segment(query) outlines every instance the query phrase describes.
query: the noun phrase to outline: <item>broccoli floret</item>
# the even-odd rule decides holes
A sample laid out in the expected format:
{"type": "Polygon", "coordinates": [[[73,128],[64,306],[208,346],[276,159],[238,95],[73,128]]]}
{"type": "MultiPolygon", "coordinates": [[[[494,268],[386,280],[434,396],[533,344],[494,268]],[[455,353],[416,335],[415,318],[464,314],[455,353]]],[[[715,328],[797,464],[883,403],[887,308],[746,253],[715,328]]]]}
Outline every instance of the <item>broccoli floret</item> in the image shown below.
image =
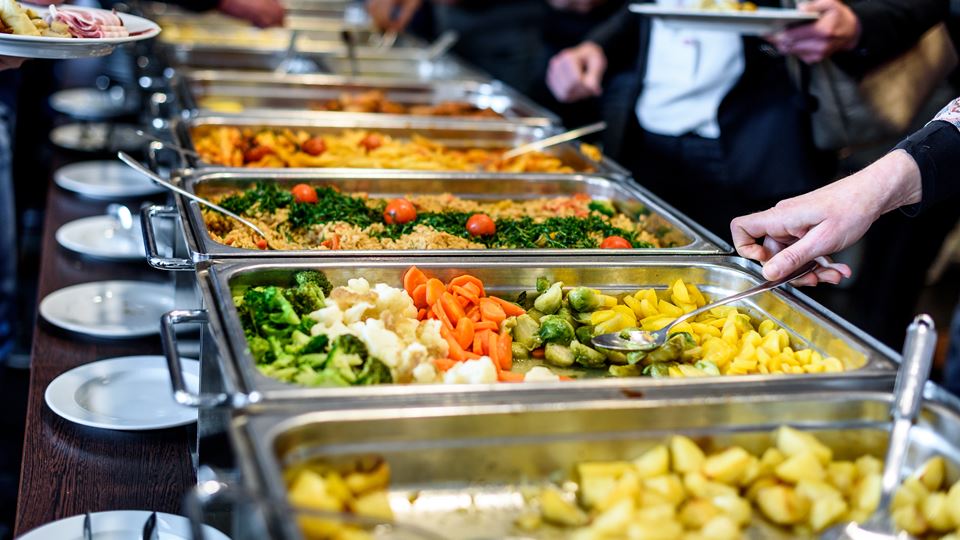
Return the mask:
{"type": "Polygon", "coordinates": [[[373,385],[393,382],[392,375],[389,368],[381,361],[373,357],[369,357],[357,377],[356,385],[373,385]]]}
{"type": "Polygon", "coordinates": [[[276,359],[271,345],[269,341],[259,336],[253,336],[248,338],[248,343],[251,354],[257,364],[265,364],[272,363],[276,359]]]}
{"type": "Polygon", "coordinates": [[[365,362],[368,356],[366,345],[356,336],[346,334],[336,338],[331,346],[325,370],[334,370],[349,383],[354,385],[357,381],[357,373],[365,362]]]}
{"type": "Polygon", "coordinates": [[[613,217],[616,213],[614,206],[608,201],[596,200],[592,200],[588,205],[589,210],[597,212],[601,214],[609,217],[613,217]]]}
{"type": "Polygon", "coordinates": [[[313,337],[300,349],[299,353],[303,355],[310,354],[326,353],[330,341],[326,335],[319,335],[313,337]]]}
{"type": "Polygon", "coordinates": [[[301,319],[296,313],[291,303],[285,298],[280,289],[271,286],[251,288],[245,293],[242,306],[249,313],[255,329],[258,334],[266,336],[289,335],[301,323],[301,319]]]}
{"type": "Polygon", "coordinates": [[[324,295],[329,295],[333,288],[325,274],[317,271],[308,270],[306,271],[297,272],[294,277],[295,281],[298,286],[302,286],[308,284],[313,284],[318,286],[323,291],[324,295]]]}

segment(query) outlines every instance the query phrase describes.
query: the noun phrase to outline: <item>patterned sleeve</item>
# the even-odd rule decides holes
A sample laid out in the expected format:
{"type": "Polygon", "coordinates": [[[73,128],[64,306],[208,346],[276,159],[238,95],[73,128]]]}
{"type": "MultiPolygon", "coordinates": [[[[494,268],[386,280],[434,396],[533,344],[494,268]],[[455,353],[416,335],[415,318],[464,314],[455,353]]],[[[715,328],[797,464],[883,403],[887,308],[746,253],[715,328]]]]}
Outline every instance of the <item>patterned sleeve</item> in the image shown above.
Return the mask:
{"type": "Polygon", "coordinates": [[[912,156],[920,169],[922,180],[922,202],[901,209],[908,215],[915,216],[937,203],[960,194],[960,97],[949,104],[929,123],[922,129],[901,142],[896,148],[903,150],[912,156]]]}

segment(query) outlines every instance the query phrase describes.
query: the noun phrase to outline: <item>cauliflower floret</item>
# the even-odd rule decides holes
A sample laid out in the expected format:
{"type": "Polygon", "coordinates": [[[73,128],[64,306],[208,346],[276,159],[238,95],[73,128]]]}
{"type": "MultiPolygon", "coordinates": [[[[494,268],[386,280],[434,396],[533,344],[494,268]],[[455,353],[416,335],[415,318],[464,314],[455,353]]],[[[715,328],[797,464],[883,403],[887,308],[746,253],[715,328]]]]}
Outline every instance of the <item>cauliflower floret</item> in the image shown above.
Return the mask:
{"type": "Polygon", "coordinates": [[[415,319],[417,315],[417,310],[412,300],[405,290],[388,286],[382,283],[379,283],[374,286],[373,291],[377,296],[377,303],[376,307],[379,312],[388,311],[406,317],[415,319]]]}
{"type": "Polygon", "coordinates": [[[370,292],[370,287],[369,283],[366,279],[361,277],[348,280],[347,288],[356,293],[362,295],[370,292]]]}
{"type": "Polygon", "coordinates": [[[401,352],[405,346],[396,334],[384,328],[383,322],[378,319],[368,319],[368,320],[352,324],[348,327],[367,345],[369,354],[379,359],[392,369],[397,369],[401,358],[401,352]]]}
{"type": "Polygon", "coordinates": [[[444,383],[449,384],[484,384],[497,382],[497,371],[492,361],[489,357],[485,356],[475,360],[468,360],[457,364],[447,371],[444,375],[444,383]]]}
{"type": "Polygon", "coordinates": [[[422,322],[417,328],[416,341],[424,345],[430,352],[433,357],[446,358],[449,352],[449,345],[442,336],[440,331],[442,324],[439,320],[428,320],[422,322]]]}
{"type": "Polygon", "coordinates": [[[345,310],[343,314],[344,323],[349,324],[364,320],[367,311],[375,307],[374,305],[366,302],[357,302],[345,310]]]}
{"type": "Polygon", "coordinates": [[[432,363],[420,363],[413,371],[413,377],[415,382],[420,383],[433,383],[438,382],[438,374],[432,363]]]}
{"type": "Polygon", "coordinates": [[[560,377],[547,368],[540,366],[536,366],[531,369],[525,374],[524,381],[527,382],[559,382],[560,377]]]}

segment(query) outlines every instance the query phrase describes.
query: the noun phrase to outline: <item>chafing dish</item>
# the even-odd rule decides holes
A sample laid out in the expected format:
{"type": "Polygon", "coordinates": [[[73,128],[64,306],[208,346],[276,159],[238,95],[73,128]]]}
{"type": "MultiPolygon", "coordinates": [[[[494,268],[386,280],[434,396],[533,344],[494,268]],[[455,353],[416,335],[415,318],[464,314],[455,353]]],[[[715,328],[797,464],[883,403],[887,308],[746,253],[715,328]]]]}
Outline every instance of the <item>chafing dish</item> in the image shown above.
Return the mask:
{"type": "MultiPolygon", "coordinates": [[[[687,396],[730,395],[762,391],[792,392],[812,388],[842,387],[852,390],[890,382],[895,373],[897,355],[874,339],[792,289],[770,291],[739,304],[753,316],[769,318],[787,330],[795,343],[841,359],[851,369],[835,375],[751,376],[674,379],[627,378],[597,378],[554,384],[532,383],[458,386],[440,385],[387,385],[359,388],[307,388],[284,384],[259,373],[250,354],[233,299],[234,293],[247,287],[273,284],[288,285],[294,272],[305,269],[323,270],[335,286],[360,275],[372,283],[383,282],[396,287],[411,261],[374,259],[311,261],[286,259],[212,264],[198,273],[208,312],[177,312],[165,318],[163,334],[174,381],[180,379],[174,329],[176,323],[207,320],[226,360],[224,368],[232,390],[218,395],[193,396],[180,384],[175,392],[179,401],[197,406],[234,406],[254,410],[263,406],[298,403],[317,409],[410,405],[426,399],[445,403],[492,402],[517,403],[544,401],[551,392],[561,392],[565,399],[593,399],[640,395],[650,397],[681,391],[687,396]]],[[[630,291],[645,287],[664,288],[680,277],[716,298],[746,289],[762,281],[755,266],[742,259],[717,257],[605,258],[572,257],[537,260],[474,259],[457,261],[426,259],[415,262],[424,272],[446,280],[466,271],[481,279],[491,294],[508,295],[531,289],[539,275],[563,282],[569,286],[588,286],[611,292],[630,291]]]]}
{"type": "MultiPolygon", "coordinates": [[[[415,82],[402,83],[395,80],[355,79],[330,75],[284,75],[269,73],[198,70],[184,73],[176,84],[183,108],[188,111],[219,112],[236,112],[240,110],[259,114],[277,109],[306,111],[316,109],[327,101],[336,100],[343,94],[353,95],[373,91],[382,92],[389,101],[406,106],[433,105],[450,101],[468,103],[480,109],[491,109],[503,115],[503,119],[491,118],[484,121],[505,121],[543,126],[559,125],[561,120],[552,113],[499,82],[457,81],[439,81],[427,84],[415,82]]],[[[445,117],[430,117],[439,121],[445,117]]],[[[337,112],[336,114],[358,114],[337,112]]]]}
{"type": "MultiPolygon", "coordinates": [[[[719,399],[694,397],[590,402],[572,402],[559,395],[551,403],[517,406],[459,406],[394,410],[289,413],[239,418],[232,425],[232,437],[249,491],[279,502],[286,497],[284,471],[315,459],[334,463],[372,456],[383,457],[392,468],[389,498],[398,523],[418,526],[443,538],[563,538],[560,530],[545,528],[532,533],[515,529],[514,521],[529,510],[524,494],[551,484],[557,473],[567,473],[575,463],[590,460],[631,460],[674,434],[691,436],[710,449],[738,445],[757,453],[773,445],[771,431],[783,424],[812,432],[833,450],[837,459],[851,459],[867,454],[882,458],[888,437],[890,396],[887,392],[827,392],[770,394],[719,399]]],[[[956,398],[929,384],[921,418],[911,434],[906,467],[911,471],[933,456],[944,456],[948,462],[947,482],[955,481],[960,463],[960,415],[956,398]]],[[[756,518],[744,537],[776,540],[796,537],[790,529],[778,529],[756,518]]],[[[282,512],[271,538],[299,538],[294,515],[282,512]]],[[[415,533],[396,537],[416,538],[415,533]]]]}
{"type": "MultiPolygon", "coordinates": [[[[356,52],[356,74],[347,52],[341,49],[319,51],[298,49],[295,58],[298,73],[331,73],[340,75],[428,81],[450,79],[489,81],[488,77],[449,55],[429,60],[421,50],[410,49],[386,50],[368,47],[357,47],[356,52]]],[[[176,69],[218,69],[274,72],[288,60],[285,50],[263,50],[216,46],[201,46],[182,44],[171,44],[160,48],[159,52],[167,64],[176,69]]]]}
{"type": "MultiPolygon", "coordinates": [[[[191,118],[175,120],[171,126],[180,146],[195,151],[193,131],[221,126],[304,130],[312,134],[337,134],[347,129],[367,129],[393,137],[408,138],[417,134],[450,148],[502,149],[515,147],[553,135],[556,128],[549,128],[501,122],[487,122],[471,120],[438,120],[413,117],[385,117],[374,115],[331,114],[318,112],[295,114],[288,112],[284,114],[242,114],[228,115],[200,114],[191,118]]],[[[601,176],[624,178],[629,176],[629,171],[605,156],[598,164],[582,153],[578,143],[565,143],[548,148],[543,151],[561,159],[564,164],[578,171],[591,171],[601,176]]],[[[210,166],[190,156],[182,156],[190,166],[210,166]]],[[[505,178],[502,174],[492,177],[505,178]]]]}
{"type": "MultiPolygon", "coordinates": [[[[245,189],[257,181],[275,182],[287,189],[302,182],[334,186],[344,193],[364,192],[374,197],[392,198],[413,194],[421,195],[449,193],[469,199],[503,198],[517,200],[581,193],[613,201],[617,208],[632,217],[647,213],[651,231],[664,230],[662,240],[673,247],[629,250],[629,254],[709,254],[728,253],[731,249],[723,241],[692,222],[635,184],[589,175],[569,175],[558,178],[551,175],[525,175],[497,178],[488,174],[454,175],[434,173],[421,173],[349,171],[344,173],[331,171],[268,171],[225,169],[184,171],[175,180],[186,190],[205,197],[215,196],[229,190],[245,189]]],[[[269,258],[284,257],[299,258],[388,257],[452,257],[460,259],[480,255],[495,255],[501,257],[533,257],[584,254],[599,256],[610,255],[610,250],[404,250],[339,251],[323,250],[271,251],[252,250],[225,245],[211,238],[197,203],[180,199],[177,207],[154,207],[142,213],[149,263],[163,269],[191,269],[200,261],[235,258],[269,258]],[[176,259],[163,256],[159,253],[154,226],[154,220],[180,217],[190,256],[176,259]]]]}

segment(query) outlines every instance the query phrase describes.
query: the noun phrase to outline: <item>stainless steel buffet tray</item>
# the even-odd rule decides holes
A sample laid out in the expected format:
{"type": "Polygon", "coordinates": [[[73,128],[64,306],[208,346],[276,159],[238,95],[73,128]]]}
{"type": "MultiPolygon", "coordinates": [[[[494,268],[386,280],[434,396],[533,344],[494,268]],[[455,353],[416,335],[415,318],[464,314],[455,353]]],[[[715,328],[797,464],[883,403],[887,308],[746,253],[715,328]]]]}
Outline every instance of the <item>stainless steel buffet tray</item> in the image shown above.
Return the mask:
{"type": "MultiPolygon", "coordinates": [[[[882,344],[792,289],[768,292],[740,304],[753,316],[769,318],[789,331],[795,343],[841,359],[851,370],[833,375],[750,376],[673,379],[629,378],[598,378],[551,384],[537,383],[474,385],[387,385],[357,388],[308,388],[286,384],[262,375],[255,366],[233,300],[234,291],[258,285],[289,285],[295,272],[306,269],[323,270],[334,286],[345,284],[348,279],[364,276],[369,282],[400,286],[402,273],[412,264],[410,260],[288,260],[217,262],[197,273],[207,313],[182,313],[164,323],[167,351],[175,351],[174,323],[207,320],[220,348],[231,391],[219,396],[191,396],[179,388],[178,399],[185,403],[253,408],[297,403],[317,409],[412,405],[422,400],[449,403],[517,403],[542,401],[558,391],[567,399],[593,399],[640,395],[651,397],[681,391],[690,396],[727,395],[763,391],[797,392],[803,389],[837,387],[853,390],[891,382],[898,356],[882,344]]],[[[611,292],[633,291],[645,287],[665,288],[678,278],[700,287],[705,293],[717,298],[746,289],[762,281],[753,265],[742,259],[718,257],[640,257],[630,258],[573,257],[567,258],[520,259],[418,260],[415,264],[428,274],[447,280],[466,271],[481,279],[491,294],[509,295],[532,289],[538,276],[562,281],[568,286],[588,286],[611,292]]],[[[174,354],[168,358],[176,380],[178,359],[174,354]]]]}
{"type": "MultiPolygon", "coordinates": [[[[366,129],[394,137],[406,138],[419,135],[450,148],[508,149],[544,138],[554,133],[556,128],[550,128],[500,122],[494,123],[469,120],[438,120],[410,117],[387,117],[375,115],[361,115],[318,113],[304,113],[296,114],[289,111],[284,114],[238,114],[230,115],[200,114],[191,118],[177,118],[171,126],[180,146],[195,151],[193,131],[221,126],[304,130],[312,134],[337,134],[348,129],[366,129]]],[[[599,164],[582,153],[578,144],[565,143],[548,148],[545,152],[561,159],[564,164],[578,171],[592,172],[597,175],[624,178],[629,176],[629,172],[611,159],[604,157],[599,164]]],[[[192,166],[213,166],[188,155],[181,157],[192,166]]]]}
{"type": "MultiPolygon", "coordinates": [[[[231,429],[234,447],[250,490],[278,501],[286,498],[284,470],[316,460],[337,464],[371,456],[385,459],[391,468],[390,502],[398,523],[418,526],[445,538],[566,538],[562,530],[546,527],[532,533],[515,529],[514,521],[530,509],[524,494],[553,483],[580,461],[631,460],[675,434],[686,435],[713,449],[739,445],[758,453],[773,445],[772,431],[785,424],[814,433],[833,450],[837,459],[853,459],[867,453],[882,459],[888,439],[890,396],[887,392],[823,391],[806,393],[774,393],[726,398],[703,398],[693,395],[677,398],[583,402],[567,400],[562,392],[537,405],[423,407],[403,410],[302,412],[237,418],[231,429]]],[[[930,384],[918,425],[912,431],[907,461],[910,471],[938,454],[949,462],[947,482],[955,481],[960,460],[960,418],[956,398],[930,384]]],[[[756,515],[745,538],[772,540],[795,538],[791,531],[774,528],[756,515]]],[[[300,538],[294,517],[287,513],[270,538],[300,538]]]]}
{"type": "MultiPolygon", "coordinates": [[[[456,81],[439,81],[428,84],[415,82],[404,83],[395,80],[355,79],[332,75],[304,75],[212,70],[197,70],[184,73],[175,84],[183,109],[192,112],[238,112],[215,108],[227,106],[247,112],[265,113],[280,110],[307,111],[317,109],[328,101],[335,101],[343,94],[353,95],[373,91],[382,92],[389,101],[406,106],[433,105],[450,101],[468,103],[479,109],[493,109],[505,118],[477,118],[489,122],[504,121],[542,126],[560,125],[560,120],[557,116],[500,82],[456,81]]],[[[330,112],[336,115],[349,114],[366,116],[370,113],[330,112]]],[[[458,117],[428,117],[435,120],[458,117]]]]}
{"type": "MultiPolygon", "coordinates": [[[[483,74],[450,55],[431,60],[419,49],[380,49],[369,47],[357,47],[356,74],[349,57],[344,50],[298,50],[294,58],[297,73],[329,73],[357,77],[387,78],[397,80],[431,81],[448,79],[489,81],[490,77],[483,74]]],[[[275,72],[283,63],[286,58],[285,50],[261,50],[219,46],[200,46],[184,44],[170,44],[159,47],[159,53],[168,65],[176,70],[187,69],[216,69],[275,72]]]]}
{"type": "MultiPolygon", "coordinates": [[[[729,253],[731,249],[725,242],[683,216],[631,181],[617,181],[593,175],[524,175],[500,178],[487,174],[456,175],[437,173],[413,173],[394,171],[372,173],[362,170],[343,172],[326,171],[204,169],[182,172],[174,180],[187,191],[209,198],[230,191],[247,188],[260,181],[274,183],[288,189],[299,183],[333,186],[343,193],[364,192],[372,197],[393,198],[412,194],[421,195],[449,193],[467,199],[506,199],[515,200],[582,194],[611,201],[621,212],[636,217],[646,213],[649,229],[653,234],[665,228],[670,230],[662,234],[662,240],[673,245],[665,248],[641,248],[624,251],[620,254],[715,255],[729,253]]],[[[578,254],[601,257],[611,255],[611,250],[506,249],[486,250],[316,250],[266,251],[226,245],[211,238],[198,203],[178,197],[176,207],[154,207],[142,213],[145,243],[150,264],[161,269],[191,269],[201,261],[235,258],[259,259],[283,257],[320,259],[351,257],[449,257],[457,259],[476,256],[519,257],[540,257],[578,254]],[[182,225],[190,258],[170,258],[160,254],[154,228],[154,220],[178,217],[182,225]]]]}

